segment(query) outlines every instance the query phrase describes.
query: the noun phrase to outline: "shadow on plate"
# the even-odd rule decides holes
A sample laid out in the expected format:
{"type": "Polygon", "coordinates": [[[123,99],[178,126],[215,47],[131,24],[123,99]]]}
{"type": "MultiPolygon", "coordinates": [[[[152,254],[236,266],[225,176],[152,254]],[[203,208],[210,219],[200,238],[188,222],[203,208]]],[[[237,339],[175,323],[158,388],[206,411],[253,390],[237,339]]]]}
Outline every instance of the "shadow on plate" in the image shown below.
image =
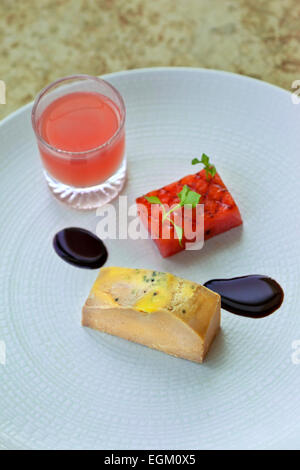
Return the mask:
{"type": "Polygon", "coordinates": [[[222,327],[213,342],[202,365],[202,366],[213,367],[215,367],[214,368],[218,366],[226,360],[227,349],[228,349],[226,344],[225,335],[222,329],[222,327]]]}
{"type": "Polygon", "coordinates": [[[201,262],[201,264],[209,262],[211,257],[217,257],[219,253],[221,253],[229,248],[232,248],[239,244],[242,238],[243,232],[242,224],[241,226],[237,227],[236,228],[212,238],[206,241],[202,249],[197,251],[189,250],[183,251],[177,254],[172,257],[165,259],[172,264],[183,263],[187,266],[192,266],[201,262]]]}

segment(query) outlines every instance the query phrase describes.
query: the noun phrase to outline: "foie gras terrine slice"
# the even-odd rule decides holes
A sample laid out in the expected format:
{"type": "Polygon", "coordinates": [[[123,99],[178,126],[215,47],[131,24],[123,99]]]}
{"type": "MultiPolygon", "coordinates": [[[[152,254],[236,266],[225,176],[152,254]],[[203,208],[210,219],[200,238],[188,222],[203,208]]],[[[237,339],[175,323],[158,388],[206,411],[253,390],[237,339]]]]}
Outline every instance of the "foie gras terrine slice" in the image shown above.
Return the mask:
{"type": "Polygon", "coordinates": [[[168,354],[198,362],[202,362],[220,326],[220,296],[199,284],[178,277],[171,274],[151,270],[114,267],[107,267],[101,269],[83,308],[82,313],[82,325],[132,341],[164,352],[168,354]]]}

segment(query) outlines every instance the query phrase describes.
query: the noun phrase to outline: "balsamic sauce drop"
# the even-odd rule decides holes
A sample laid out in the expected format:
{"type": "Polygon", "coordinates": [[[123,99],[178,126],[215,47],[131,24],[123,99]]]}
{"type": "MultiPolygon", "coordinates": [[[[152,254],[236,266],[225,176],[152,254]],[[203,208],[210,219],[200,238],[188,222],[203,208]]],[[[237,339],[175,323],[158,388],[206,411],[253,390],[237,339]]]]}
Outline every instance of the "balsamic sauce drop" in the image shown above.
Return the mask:
{"type": "Polygon", "coordinates": [[[58,232],[53,239],[53,246],[57,254],[65,261],[78,267],[94,269],[99,268],[106,262],[108,255],[107,249],[102,241],[94,234],[87,230],[80,228],[70,227],[72,228],[66,228],[58,232]]]}
{"type": "Polygon", "coordinates": [[[269,277],[261,275],[249,275],[230,279],[216,279],[205,282],[204,286],[217,293],[221,296],[221,305],[223,309],[238,315],[253,318],[261,318],[271,314],[280,307],[283,301],[284,295],[282,288],[276,281],[269,277]]]}

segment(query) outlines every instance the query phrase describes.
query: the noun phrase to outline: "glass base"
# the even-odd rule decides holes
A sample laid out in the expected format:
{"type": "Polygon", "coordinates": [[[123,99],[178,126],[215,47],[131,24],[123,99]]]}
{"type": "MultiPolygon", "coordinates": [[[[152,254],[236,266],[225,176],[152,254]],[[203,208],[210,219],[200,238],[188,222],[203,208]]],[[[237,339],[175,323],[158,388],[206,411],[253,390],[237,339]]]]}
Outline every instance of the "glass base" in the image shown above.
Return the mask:
{"type": "Polygon", "coordinates": [[[76,187],[72,187],[64,184],[57,181],[44,170],[45,177],[50,190],[56,199],[65,204],[79,210],[91,210],[104,205],[116,198],[122,190],[126,181],[126,158],[124,158],[122,165],[114,175],[104,182],[96,186],[84,188],[76,187]]]}

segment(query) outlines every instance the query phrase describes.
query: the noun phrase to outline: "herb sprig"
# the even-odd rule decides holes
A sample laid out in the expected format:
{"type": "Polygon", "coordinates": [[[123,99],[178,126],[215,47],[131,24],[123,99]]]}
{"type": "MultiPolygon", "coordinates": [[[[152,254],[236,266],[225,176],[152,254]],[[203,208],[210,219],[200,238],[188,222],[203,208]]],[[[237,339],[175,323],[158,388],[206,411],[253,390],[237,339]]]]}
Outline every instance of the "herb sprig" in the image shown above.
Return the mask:
{"type": "Polygon", "coordinates": [[[204,153],[203,153],[200,161],[198,158],[194,158],[191,163],[194,165],[200,163],[204,165],[205,173],[206,173],[206,177],[207,181],[209,179],[209,175],[211,175],[211,177],[214,177],[216,173],[216,169],[214,165],[210,164],[209,159],[209,157],[204,153]]]}
{"type": "Polygon", "coordinates": [[[159,204],[162,208],[163,212],[163,216],[162,221],[163,223],[166,219],[173,225],[177,235],[179,242],[180,246],[182,246],[183,228],[178,225],[170,218],[170,214],[179,208],[187,205],[195,208],[199,202],[201,195],[196,192],[191,190],[187,185],[184,185],[181,191],[176,195],[180,198],[180,202],[168,211],[166,211],[164,206],[159,197],[155,196],[148,196],[150,197],[145,196],[145,199],[152,204],[159,204]]]}

